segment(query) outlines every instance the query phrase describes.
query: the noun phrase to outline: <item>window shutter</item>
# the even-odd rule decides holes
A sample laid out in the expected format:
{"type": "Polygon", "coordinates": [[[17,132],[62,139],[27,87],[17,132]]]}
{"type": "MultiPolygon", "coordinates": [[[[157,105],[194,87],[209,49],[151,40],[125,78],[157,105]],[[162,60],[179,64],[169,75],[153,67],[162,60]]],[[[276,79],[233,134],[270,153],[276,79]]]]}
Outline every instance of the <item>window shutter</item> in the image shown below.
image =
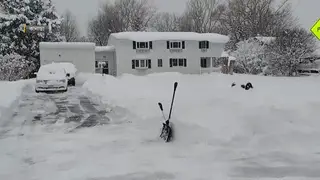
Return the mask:
{"type": "Polygon", "coordinates": [[[170,49],[170,43],[171,42],[167,41],[167,49],[170,49]]]}
{"type": "Polygon", "coordinates": [[[152,49],[152,41],[149,41],[149,49],[152,49]]]}
{"type": "Polygon", "coordinates": [[[173,64],[171,57],[170,59],[170,67],[172,67],[172,62],[173,64]]]}
{"type": "Polygon", "coordinates": [[[203,41],[199,41],[199,49],[201,49],[201,42],[203,41]]]}
{"type": "Polygon", "coordinates": [[[151,69],[151,59],[148,59],[148,68],[151,69]]]}
{"type": "Polygon", "coordinates": [[[136,41],[133,41],[133,49],[136,49],[136,41]]]}
{"type": "Polygon", "coordinates": [[[182,41],[182,49],[185,49],[185,41],[182,41]]]}
{"type": "Polygon", "coordinates": [[[132,69],[135,69],[135,60],[132,60],[132,69]]]}
{"type": "Polygon", "coordinates": [[[184,61],[184,67],[187,67],[187,62],[185,58],[184,61]]]}
{"type": "Polygon", "coordinates": [[[209,41],[206,41],[206,48],[209,49],[209,41]]]}

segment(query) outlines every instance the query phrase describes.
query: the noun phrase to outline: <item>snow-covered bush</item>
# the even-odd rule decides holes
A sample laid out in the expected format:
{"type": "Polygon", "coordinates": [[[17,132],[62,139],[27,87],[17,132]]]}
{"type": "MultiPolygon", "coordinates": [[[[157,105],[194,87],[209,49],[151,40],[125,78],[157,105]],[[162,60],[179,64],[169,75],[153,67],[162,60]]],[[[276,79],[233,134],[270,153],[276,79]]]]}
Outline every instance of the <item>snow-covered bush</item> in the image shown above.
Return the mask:
{"type": "Polygon", "coordinates": [[[21,56],[17,54],[9,54],[11,55],[0,56],[0,80],[11,81],[27,78],[32,71],[34,71],[35,67],[35,64],[31,61],[26,60],[25,57],[21,56]]]}
{"type": "Polygon", "coordinates": [[[316,48],[315,43],[315,39],[312,34],[303,29],[296,28],[294,29],[286,30],[282,32],[277,36],[276,40],[272,42],[267,46],[266,51],[266,57],[268,61],[268,67],[266,71],[267,75],[284,76],[294,76],[298,74],[298,69],[300,65],[306,63],[305,57],[311,57],[316,48]]]}
{"type": "Polygon", "coordinates": [[[247,41],[242,41],[238,43],[237,44],[237,50],[233,51],[230,55],[236,58],[236,59],[234,67],[234,72],[236,73],[251,74],[261,74],[267,65],[267,63],[264,58],[265,57],[264,52],[264,46],[259,42],[258,41],[246,40],[247,41]]]}

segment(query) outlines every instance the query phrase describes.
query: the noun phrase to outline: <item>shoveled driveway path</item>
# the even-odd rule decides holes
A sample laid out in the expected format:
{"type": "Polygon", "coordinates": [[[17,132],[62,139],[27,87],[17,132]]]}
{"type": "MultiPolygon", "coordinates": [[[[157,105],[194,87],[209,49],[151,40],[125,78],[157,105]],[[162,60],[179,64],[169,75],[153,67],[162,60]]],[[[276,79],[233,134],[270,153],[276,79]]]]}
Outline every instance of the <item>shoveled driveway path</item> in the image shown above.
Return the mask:
{"type": "Polygon", "coordinates": [[[38,124],[46,126],[48,130],[60,127],[63,127],[65,131],[73,131],[78,129],[107,124],[110,120],[107,115],[107,107],[101,103],[100,104],[99,98],[91,94],[81,87],[70,87],[67,93],[35,93],[33,87],[30,85],[24,88],[22,96],[17,101],[8,111],[7,115],[3,117],[0,122],[0,139],[7,137],[5,136],[19,135],[23,135],[23,128],[38,124]],[[64,123],[64,127],[60,125],[64,123]]]}

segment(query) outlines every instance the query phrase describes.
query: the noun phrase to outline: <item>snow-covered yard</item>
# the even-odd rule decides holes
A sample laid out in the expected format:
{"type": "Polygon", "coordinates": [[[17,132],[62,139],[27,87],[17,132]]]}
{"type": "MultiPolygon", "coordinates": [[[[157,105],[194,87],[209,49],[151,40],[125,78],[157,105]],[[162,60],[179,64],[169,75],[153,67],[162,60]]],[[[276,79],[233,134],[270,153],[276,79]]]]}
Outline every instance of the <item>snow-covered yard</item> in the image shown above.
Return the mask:
{"type": "Polygon", "coordinates": [[[105,103],[123,107],[129,110],[136,116],[131,118],[132,124],[121,128],[121,136],[114,139],[125,146],[122,150],[126,159],[117,160],[120,164],[131,165],[133,169],[124,170],[121,174],[140,171],[155,172],[166,172],[172,175],[177,179],[221,179],[234,176],[255,178],[260,177],[278,178],[283,177],[298,177],[320,177],[319,168],[319,161],[320,143],[317,139],[320,135],[320,123],[318,118],[320,114],[319,77],[299,78],[284,78],[238,75],[231,76],[219,74],[203,75],[183,75],[175,73],[165,73],[140,77],[127,75],[117,78],[109,76],[98,76],[87,81],[84,86],[94,93],[101,95],[102,99],[105,103]],[[160,142],[151,142],[157,138],[162,119],[157,103],[162,102],[167,113],[172,96],[173,84],[176,80],[179,84],[177,91],[173,117],[176,133],[176,142],[169,144],[164,144],[160,142]],[[254,89],[247,91],[240,88],[240,84],[244,84],[249,81],[253,83],[254,89]],[[232,82],[238,83],[236,87],[231,88],[232,82]]]}
{"type": "Polygon", "coordinates": [[[320,123],[318,119],[320,114],[319,77],[289,78],[280,78],[240,75],[224,75],[220,74],[202,75],[183,75],[176,73],[164,73],[138,77],[138,76],[127,75],[117,78],[109,76],[93,75],[79,75],[84,83],[83,87],[100,96],[103,102],[110,105],[114,113],[110,124],[82,130],[72,133],[44,131],[41,125],[23,129],[24,136],[13,136],[0,140],[0,179],[13,180],[84,180],[175,179],[180,180],[193,179],[210,180],[214,179],[225,180],[241,179],[262,180],[272,179],[293,180],[319,179],[320,155],[320,123]],[[162,102],[167,115],[172,95],[173,85],[177,80],[178,84],[172,120],[175,126],[176,138],[173,143],[165,143],[158,138],[163,119],[157,103],[162,102]],[[249,81],[253,83],[254,89],[246,91],[238,86],[249,81]],[[232,82],[238,83],[236,87],[231,88],[232,82]]]}

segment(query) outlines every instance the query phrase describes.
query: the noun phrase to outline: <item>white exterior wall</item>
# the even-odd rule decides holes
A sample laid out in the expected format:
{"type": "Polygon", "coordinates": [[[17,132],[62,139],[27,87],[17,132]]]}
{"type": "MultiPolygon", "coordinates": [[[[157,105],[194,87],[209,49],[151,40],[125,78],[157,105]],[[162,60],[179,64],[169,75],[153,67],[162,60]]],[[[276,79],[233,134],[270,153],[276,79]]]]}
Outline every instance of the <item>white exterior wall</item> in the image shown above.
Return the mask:
{"type": "MultiPolygon", "coordinates": [[[[153,49],[150,49],[150,51],[145,53],[137,53],[135,48],[133,49],[132,40],[117,40],[112,37],[110,43],[116,47],[116,53],[117,75],[122,75],[120,74],[127,73],[137,75],[143,75],[156,72],[179,72],[189,74],[199,74],[206,70],[200,68],[200,57],[220,57],[224,49],[225,43],[214,43],[210,42],[209,48],[206,52],[202,52],[199,48],[199,41],[195,41],[185,40],[185,49],[182,50],[182,52],[171,52],[167,47],[167,41],[159,40],[161,41],[152,41],[153,49]],[[132,59],[151,59],[152,68],[139,70],[140,69],[132,69],[132,59]],[[170,58],[187,58],[187,67],[170,67],[170,58]],[[158,67],[158,59],[162,59],[163,65],[162,67],[158,67]]],[[[213,69],[211,67],[210,71],[213,69]]]]}
{"type": "Polygon", "coordinates": [[[70,48],[62,47],[55,46],[57,47],[41,47],[41,43],[40,46],[40,64],[43,65],[54,62],[69,62],[73,63],[76,67],[78,71],[78,72],[93,73],[95,72],[95,53],[94,46],[91,50],[91,48],[80,48],[74,47],[70,48]]]}

